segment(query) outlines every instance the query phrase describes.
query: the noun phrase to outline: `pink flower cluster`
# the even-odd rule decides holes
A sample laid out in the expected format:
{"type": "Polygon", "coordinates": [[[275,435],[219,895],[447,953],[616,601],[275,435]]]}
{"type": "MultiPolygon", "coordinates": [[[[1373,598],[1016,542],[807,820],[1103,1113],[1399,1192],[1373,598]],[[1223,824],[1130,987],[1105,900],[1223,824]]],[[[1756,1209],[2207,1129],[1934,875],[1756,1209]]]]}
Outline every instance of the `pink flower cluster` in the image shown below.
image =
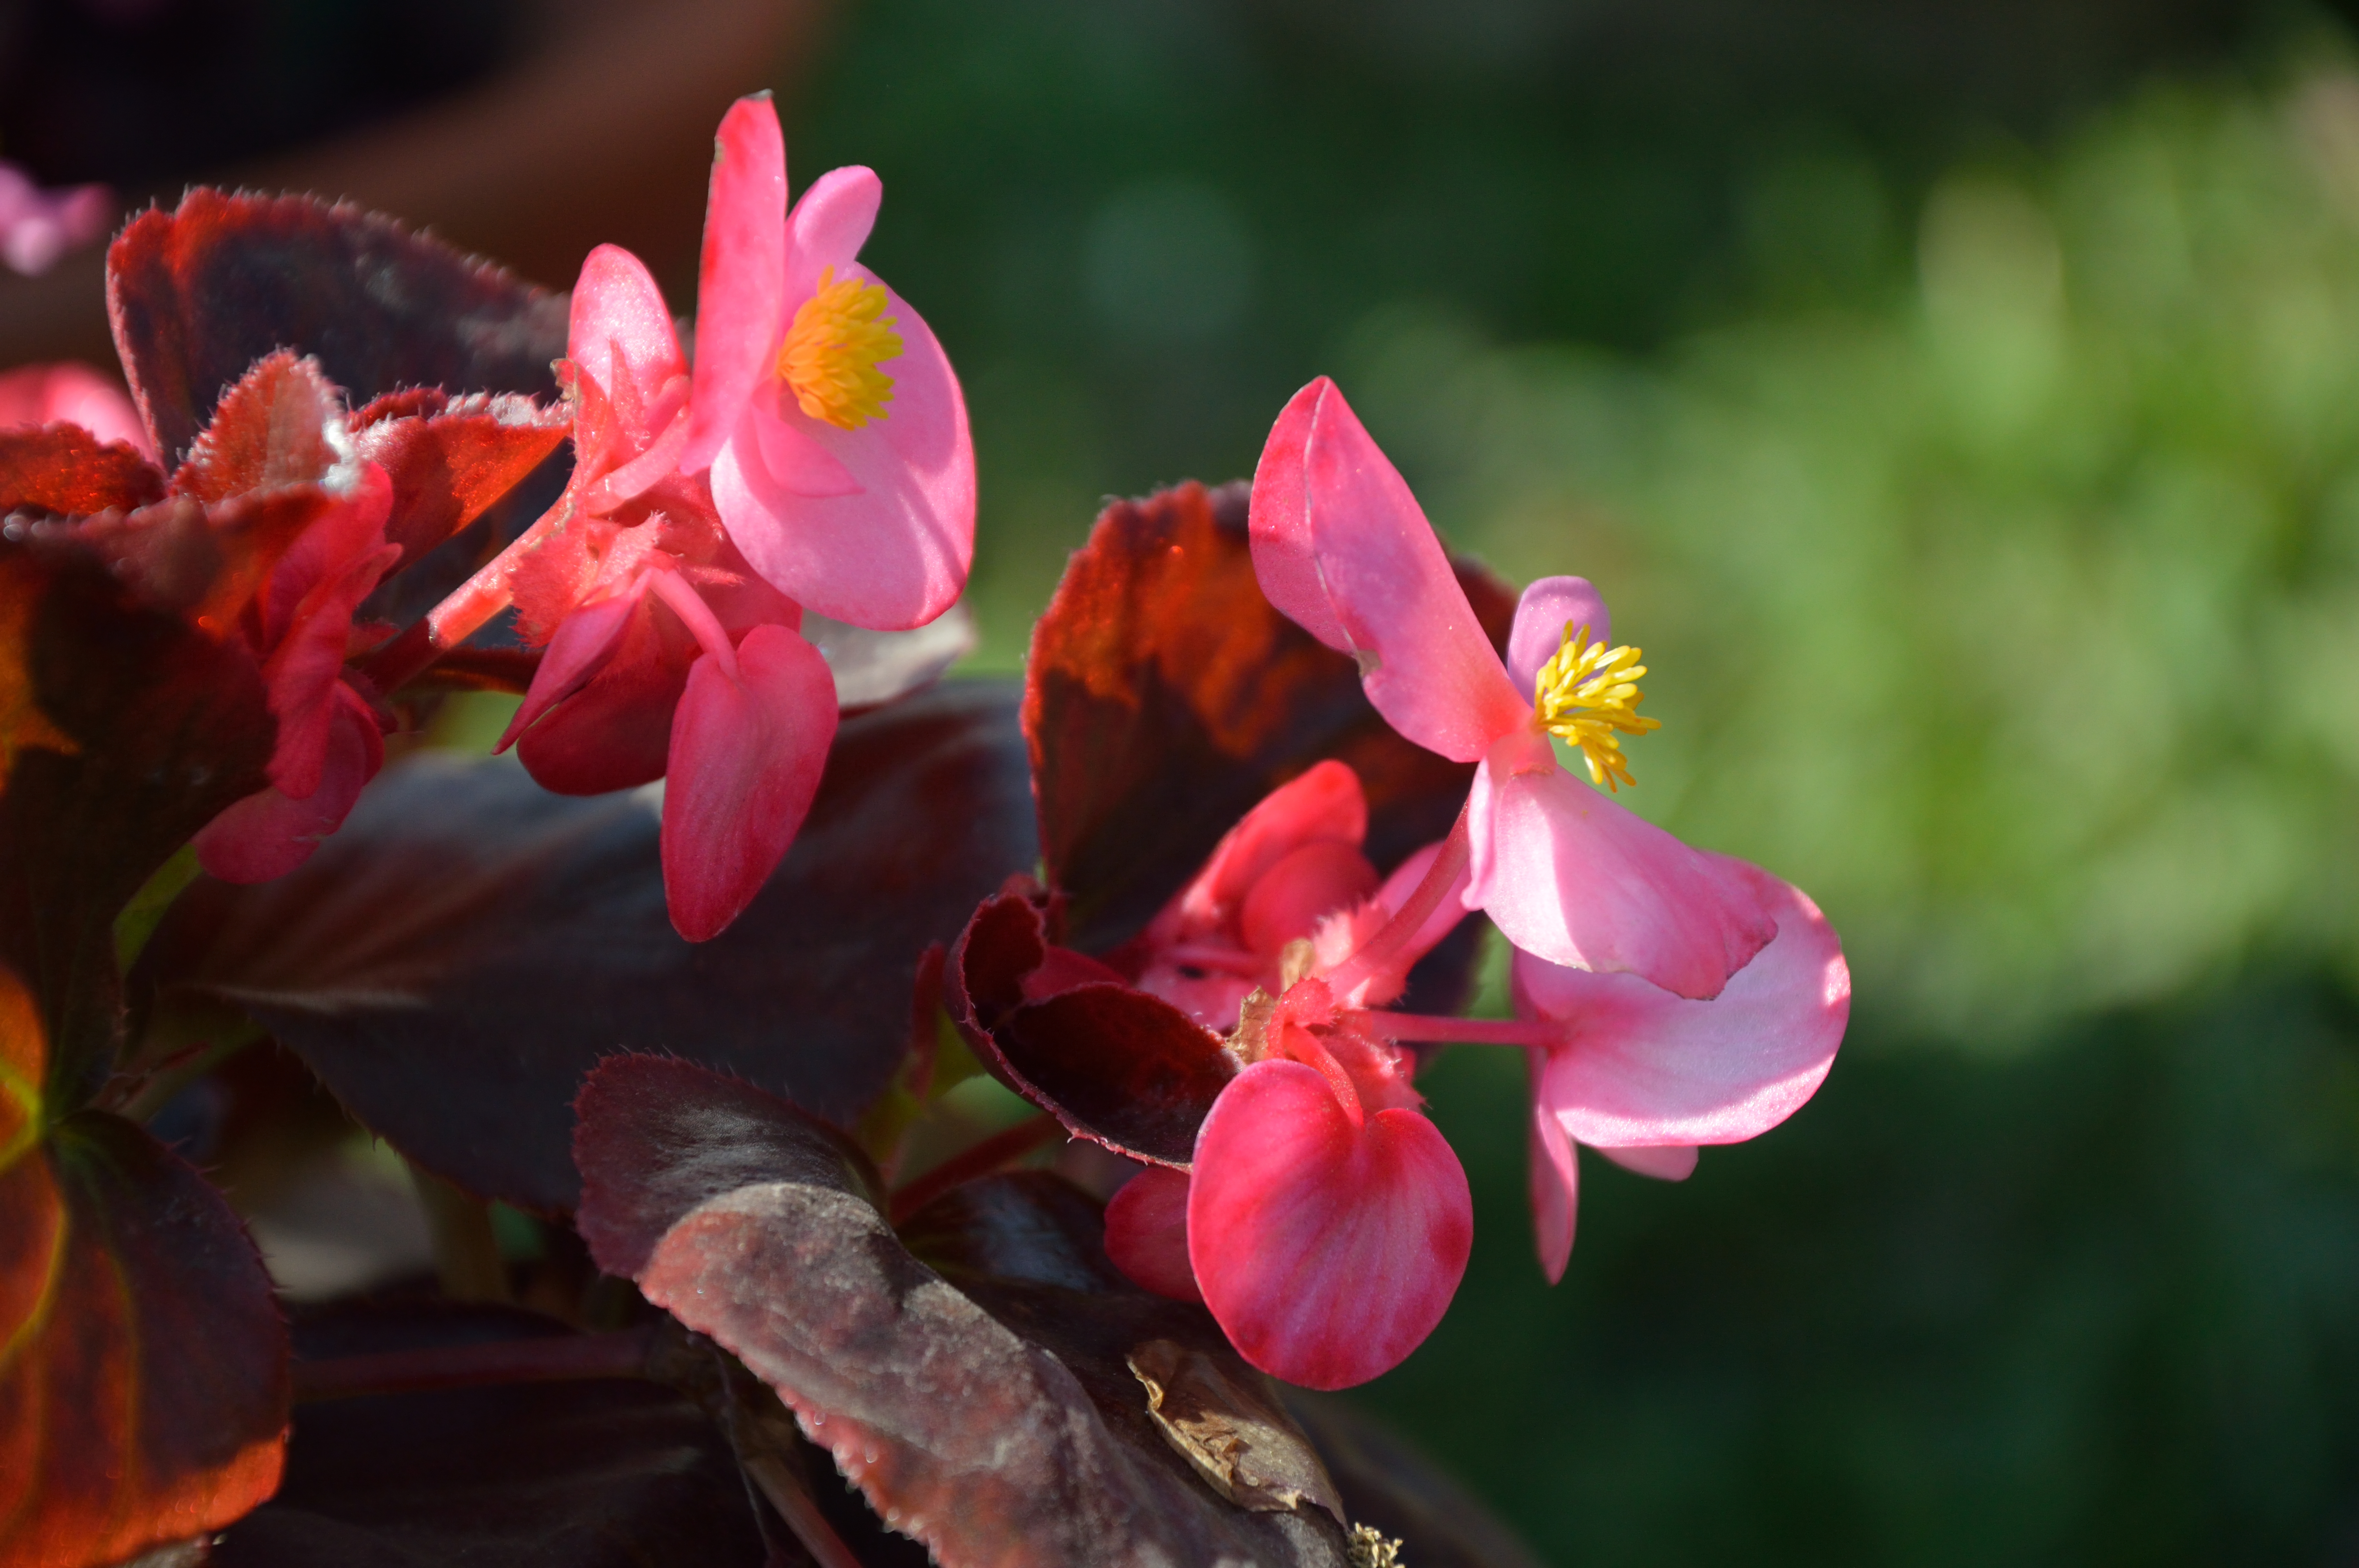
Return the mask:
{"type": "Polygon", "coordinates": [[[1830,1068],[1848,1016],[1849,977],[1837,936],[1807,896],[1755,866],[1684,845],[1560,766],[1556,741],[1579,749],[1600,785],[1630,782],[1618,736],[1640,733],[1636,651],[1614,647],[1603,600],[1580,578],[1543,579],[1522,594],[1504,661],[1493,648],[1415,499],[1332,383],[1319,380],[1288,404],[1256,471],[1250,524],[1256,573],[1269,600],[1322,643],[1358,660],[1368,698],[1403,738],[1478,770],[1456,828],[1382,881],[1360,854],[1366,809],[1349,769],[1323,763],[1274,793],[1227,837],[1199,877],[1151,925],[1140,984],[1228,1036],[1240,1067],[1201,1123],[1189,1171],[1152,1169],[1131,1180],[1108,1207],[1108,1251],[1142,1285],[1203,1301],[1246,1358],[1286,1379],[1326,1389],[1361,1382],[1397,1364],[1439,1323],[1464,1271],[1473,1223],[1464,1173],[1412,1087],[1408,1042],[1458,1041],[1523,1047],[1531,1060],[1530,1185],[1541,1263],[1552,1281],[1564,1272],[1573,1238],[1579,1142],[1643,1173],[1678,1180],[1694,1169],[1699,1145],[1745,1141],[1779,1123],[1812,1094],[1830,1068]],[[1491,1022],[1386,1012],[1414,961],[1477,909],[1512,943],[1516,1021],[1491,1022]]]}

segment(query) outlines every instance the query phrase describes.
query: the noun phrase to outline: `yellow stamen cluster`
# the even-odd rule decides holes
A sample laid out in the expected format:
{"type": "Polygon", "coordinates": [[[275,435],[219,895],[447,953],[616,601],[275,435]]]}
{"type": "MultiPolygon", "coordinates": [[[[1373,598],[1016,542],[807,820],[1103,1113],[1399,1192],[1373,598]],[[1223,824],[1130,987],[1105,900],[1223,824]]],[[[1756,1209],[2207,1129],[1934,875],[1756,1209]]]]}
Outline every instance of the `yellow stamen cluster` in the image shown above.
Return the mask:
{"type": "Polygon", "coordinates": [[[1638,648],[1589,643],[1587,629],[1567,622],[1560,648],[1538,673],[1534,702],[1541,728],[1580,747],[1593,781],[1613,790],[1633,782],[1615,731],[1637,736],[1659,728],[1659,721],[1634,712],[1642,697],[1636,681],[1647,673],[1638,648]]]}
{"type": "Polygon", "coordinates": [[[894,383],[876,364],[902,353],[904,342],[892,330],[896,318],[879,319],[889,297],[884,287],[851,275],[837,280],[832,265],[823,268],[815,295],[799,307],[777,358],[777,372],[790,386],[803,413],[844,429],[856,429],[870,420],[886,417],[894,383]]]}

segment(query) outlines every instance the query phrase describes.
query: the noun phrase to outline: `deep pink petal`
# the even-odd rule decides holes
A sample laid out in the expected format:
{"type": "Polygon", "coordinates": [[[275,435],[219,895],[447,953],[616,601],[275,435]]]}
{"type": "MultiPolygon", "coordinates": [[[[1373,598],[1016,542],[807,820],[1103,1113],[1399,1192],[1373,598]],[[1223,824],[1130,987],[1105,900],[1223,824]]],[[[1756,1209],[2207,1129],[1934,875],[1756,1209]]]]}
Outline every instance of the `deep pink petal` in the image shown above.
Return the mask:
{"type": "Polygon", "coordinates": [[[1566,1270],[1575,1237],[1578,1194],[1577,1158],[1571,1140],[1540,1098],[1544,1059],[1537,1052],[1530,1054],[1533,1096],[1527,1127],[1527,1184],[1534,1222],[1536,1248],[1540,1267],[1549,1284],[1560,1282],[1566,1270]]]}
{"type": "Polygon", "coordinates": [[[1598,972],[1626,972],[1682,997],[1710,999],[1776,935],[1777,925],[1744,864],[1690,848],[1549,762],[1499,776],[1516,761],[1505,746],[1478,770],[1468,813],[1473,875],[1463,902],[1484,911],[1516,947],[1553,963],[1598,972]]]}
{"type": "Polygon", "coordinates": [[[1172,899],[1149,927],[1149,942],[1166,942],[1218,926],[1232,919],[1244,898],[1273,865],[1307,843],[1332,842],[1356,850],[1365,838],[1367,816],[1366,799],[1355,772],[1341,762],[1325,759],[1277,788],[1254,806],[1221,839],[1196,877],[1172,899]]]}
{"type": "Polygon", "coordinates": [[[1680,1182],[1691,1175],[1699,1163],[1700,1150],[1694,1145],[1615,1147],[1595,1146],[1598,1152],[1617,1165],[1639,1174],[1664,1181],[1680,1182]]]}
{"type": "Polygon", "coordinates": [[[363,788],[383,765],[383,737],[366,706],[339,683],[339,698],[332,704],[321,767],[314,788],[302,799],[290,798],[274,786],[249,796],[225,810],[194,838],[199,860],[207,872],[227,882],[248,883],[268,881],[296,869],[345,820],[363,788]]]}
{"type": "Polygon", "coordinates": [[[1321,917],[1353,907],[1376,892],[1380,881],[1374,869],[1353,845],[1321,840],[1301,846],[1273,866],[1252,886],[1239,913],[1238,932],[1247,948],[1275,956],[1290,941],[1309,936],[1321,917]]]}
{"type": "Polygon", "coordinates": [[[1528,585],[1520,597],[1510,636],[1506,662],[1509,678],[1516,690],[1530,701],[1539,669],[1560,649],[1566,624],[1588,628],[1590,643],[1611,645],[1611,618],[1603,598],[1585,578],[1560,576],[1538,579],[1528,585]]]}
{"type": "Polygon", "coordinates": [[[895,384],[883,417],[849,431],[802,414],[785,381],[773,375],[749,398],[740,422],[712,465],[712,492],[732,540],[761,577],[815,613],[870,629],[895,630],[924,624],[947,610],[963,589],[972,561],[975,500],[973,460],[965,406],[955,375],[929,328],[903,298],[892,294],[888,303],[904,351],[882,364],[895,384]],[[774,447],[765,439],[764,422],[788,425],[840,463],[861,488],[855,492],[825,497],[796,493],[788,476],[771,472],[774,447]]]}
{"type": "Polygon", "coordinates": [[[653,602],[642,599],[638,613],[628,617],[621,639],[584,686],[556,703],[516,741],[517,755],[533,779],[556,794],[592,795],[644,784],[663,775],[669,762],[673,717],[695,655],[693,641],[667,611],[660,618],[653,602]]]}
{"type": "Polygon", "coordinates": [[[568,358],[599,382],[612,398],[626,380],[641,409],[656,406],[668,383],[689,371],[669,308],[652,276],[635,254],[618,246],[601,243],[586,258],[571,300],[568,358]]]}
{"type": "Polygon", "coordinates": [[[1194,1280],[1188,1255],[1187,1219],[1190,1177],[1186,1173],[1163,1167],[1147,1167],[1125,1184],[1107,1204],[1104,1213],[1104,1245],[1109,1258],[1132,1281],[1155,1293],[1180,1301],[1201,1303],[1203,1298],[1194,1280]]]}
{"type": "Polygon", "coordinates": [[[494,750],[504,751],[549,708],[584,686],[618,644],[645,592],[643,588],[577,609],[561,622],[544,652],[525,697],[494,750]]]}
{"type": "Polygon", "coordinates": [[[1368,697],[1395,730],[1412,741],[1459,762],[1475,762],[1501,736],[1529,722],[1531,704],[1512,687],[1415,497],[1331,382],[1321,377],[1289,403],[1264,451],[1251,499],[1251,529],[1257,578],[1270,601],[1315,635],[1359,659],[1368,697]]]}
{"type": "Polygon", "coordinates": [[[839,277],[849,270],[873,228],[883,198],[882,181],[870,168],[854,166],[830,170],[806,190],[788,215],[782,318],[789,325],[794,312],[817,291],[822,270],[832,266],[839,277]]]}
{"type": "Polygon", "coordinates": [[[305,798],[317,788],[329,741],[330,717],[348,650],[353,614],[386,570],[399,561],[401,550],[383,539],[392,495],[390,481],[381,465],[364,463],[352,497],[314,520],[273,573],[268,597],[283,600],[298,592],[275,646],[268,647],[262,668],[278,732],[270,768],[273,785],[292,798],[305,798]]]}
{"type": "Polygon", "coordinates": [[[1320,1072],[1294,1061],[1266,1060],[1245,1069],[1221,1092],[1197,1137],[1188,1208],[1189,1247],[1193,1273],[1215,1318],[1247,1361],[1288,1381],[1327,1390],[1363,1383],[1397,1365],[1421,1343],[1443,1315],[1464,1271],[1473,1239],[1472,1201],[1460,1162],[1439,1130],[1419,1112],[1385,1109],[1355,1126],[1320,1072]]]}
{"type": "Polygon", "coordinates": [[[786,249],[787,173],[783,136],[770,94],[766,92],[737,100],[724,115],[717,133],[701,263],[690,426],[679,466],[691,474],[708,466],[735,427],[757,384],[770,374],[781,331],[786,249]]]}
{"type": "Polygon", "coordinates": [[[697,660],[673,719],[660,838],[668,903],[675,928],[689,941],[705,941],[726,928],[755,895],[790,846],[816,792],[838,719],[832,678],[821,654],[797,633],[771,624],[749,632],[737,648],[738,677],[733,680],[710,655],[697,660]]]}
{"type": "Polygon", "coordinates": [[[1798,890],[1742,861],[1722,861],[1756,885],[1776,918],[1777,937],[1734,976],[1718,997],[1708,1001],[1682,1000],[1630,975],[1587,973],[1516,954],[1513,971],[1519,1013],[1564,1020],[1566,1042],[1550,1052],[1542,1097],[1572,1138],[1601,1147],[1726,1143],[1754,1137],[1785,1119],[1810,1097],[1830,1069],[1849,1017],[1850,978],[1838,936],[1814,904],[1798,890]]]}

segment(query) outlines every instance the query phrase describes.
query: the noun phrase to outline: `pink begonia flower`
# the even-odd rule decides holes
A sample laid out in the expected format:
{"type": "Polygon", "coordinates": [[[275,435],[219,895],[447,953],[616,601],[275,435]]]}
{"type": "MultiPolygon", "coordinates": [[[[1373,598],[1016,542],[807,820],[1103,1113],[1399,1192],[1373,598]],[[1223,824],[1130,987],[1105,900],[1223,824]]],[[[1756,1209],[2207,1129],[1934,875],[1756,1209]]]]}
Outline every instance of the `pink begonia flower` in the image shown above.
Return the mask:
{"type": "Polygon", "coordinates": [[[1627,971],[1687,998],[1710,999],[1770,940],[1777,927],[1756,886],[1730,862],[1692,849],[1563,771],[1550,736],[1577,744],[1599,784],[1628,783],[1616,733],[1641,733],[1655,724],[1636,715],[1636,651],[1612,647],[1605,606],[1587,582],[1574,577],[1540,579],[1523,593],[1504,665],[1484,633],[1414,496],[1327,378],[1303,388],[1281,413],[1256,471],[1249,516],[1256,575],[1271,602],[1324,643],[1360,660],[1368,697],[1400,735],[1454,761],[1479,762],[1466,822],[1472,877],[1463,902],[1485,912],[1516,946],[1556,963],[1595,971],[1627,971]]]}
{"type": "Polygon", "coordinates": [[[1229,1037],[1245,1067],[1219,1094],[1198,1132],[1190,1171],[1149,1168],[1123,1186],[1106,1209],[1106,1249],[1118,1266],[1147,1290],[1204,1303],[1247,1361],[1291,1382],[1323,1390],[1353,1386],[1391,1368],[1424,1340],[1449,1307],[1472,1250],[1472,1201],[1460,1163],[1411,1086],[1414,1058],[1369,1024],[1367,1009],[1400,994],[1409,967],[1463,915],[1424,887],[1439,845],[1415,854],[1381,885],[1360,851],[1368,813],[1358,779],[1346,764],[1323,762],[1266,796],[1223,839],[1201,871],[1147,928],[1139,985],[1229,1037]],[[1339,971],[1423,891],[1429,909],[1409,922],[1384,961],[1339,971]],[[1258,989],[1266,1000],[1239,1024],[1240,1003],[1258,989]]]}
{"type": "Polygon", "coordinates": [[[1579,1142],[1640,1173],[1679,1181],[1694,1170],[1698,1146],[1746,1141],[1777,1126],[1810,1098],[1828,1074],[1846,1027],[1852,985],[1839,939],[1815,904],[1798,890],[1742,861],[1728,862],[1758,886],[1777,924],[1777,935],[1710,1001],[1682,999],[1630,975],[1593,973],[1558,966],[1520,951],[1512,959],[1512,987],[1518,1016],[1557,1026],[1549,1044],[1532,1053],[1533,1098],[1530,1180],[1539,1260],[1551,1282],[1561,1277],[1572,1245],[1577,1184],[1572,1146],[1579,1142]]]}
{"type": "Polygon", "coordinates": [[[703,481],[679,472],[678,449],[691,392],[689,367],[658,285],[635,255],[609,244],[591,253],[571,298],[566,375],[576,406],[574,472],[560,508],[571,507],[566,525],[517,565],[514,579],[523,633],[548,648],[501,746],[514,742],[535,780],[559,794],[594,794],[666,778],[659,841],[669,911],[680,935],[696,942],[719,935],[749,903],[793,841],[816,792],[839,718],[834,684],[823,657],[799,633],[800,608],[756,575],[724,534],[703,481]]]}
{"type": "Polygon", "coordinates": [[[109,188],[95,183],[44,190],[19,166],[0,160],[0,257],[12,270],[28,276],[45,273],[65,255],[103,238],[115,217],[116,203],[109,188]]]}
{"type": "Polygon", "coordinates": [[[29,365],[0,373],[0,427],[37,427],[60,421],[78,425],[103,442],[127,443],[153,464],[157,460],[154,445],[127,395],[117,383],[87,365],[71,361],[54,363],[29,365]]]}
{"type": "Polygon", "coordinates": [[[213,876],[234,883],[268,881],[297,868],[340,826],[384,761],[382,729],[374,707],[347,681],[344,665],[355,611],[401,553],[385,538],[393,487],[380,465],[348,456],[319,482],[337,502],[311,522],[276,565],[235,626],[260,665],[278,736],[267,773],[272,785],[228,807],[195,836],[199,862],[213,876]]]}
{"type": "Polygon", "coordinates": [[[764,579],[810,611],[876,631],[918,627],[943,613],[962,591],[971,565],[976,487],[966,412],[956,375],[919,314],[855,260],[881,205],[882,183],[867,168],[839,168],[821,178],[788,212],[784,139],[768,93],[739,99],[720,124],[701,260],[693,389],[678,461],[684,473],[710,468],[712,498],[732,542],[764,579]]]}

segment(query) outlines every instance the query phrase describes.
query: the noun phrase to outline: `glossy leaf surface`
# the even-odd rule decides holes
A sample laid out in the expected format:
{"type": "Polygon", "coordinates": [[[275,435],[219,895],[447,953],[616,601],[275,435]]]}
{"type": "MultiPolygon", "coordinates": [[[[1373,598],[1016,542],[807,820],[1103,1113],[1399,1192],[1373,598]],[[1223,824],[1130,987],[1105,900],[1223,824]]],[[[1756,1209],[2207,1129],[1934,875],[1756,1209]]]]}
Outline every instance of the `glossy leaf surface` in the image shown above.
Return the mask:
{"type": "MultiPolygon", "coordinates": [[[[765,1554],[747,1492],[723,1432],[688,1398],[654,1383],[621,1379],[371,1396],[298,1407],[284,1485],[270,1502],[233,1529],[209,1560],[219,1568],[293,1568],[331,1563],[365,1568],[633,1568],[650,1563],[695,1563],[701,1568],[761,1568],[765,1554]]],[[[295,1327],[298,1353],[308,1358],[367,1355],[495,1342],[566,1333],[555,1323],[515,1309],[426,1304],[332,1313],[295,1327]]]]}
{"type": "Polygon", "coordinates": [[[42,1040],[29,996],[10,978],[0,979],[0,1562],[27,1568],[82,1568],[223,1526],[269,1495],[280,1476],[288,1394],[284,1328],[258,1254],[221,1194],[136,1126],[91,1111],[49,1125],[35,1087],[42,1077],[42,1040]]]}
{"type": "Polygon", "coordinates": [[[786,861],[729,932],[700,946],[680,941],[666,914],[651,794],[569,799],[546,794],[513,764],[423,757],[388,773],[306,866],[278,881],[244,889],[201,881],[165,921],[150,950],[166,1004],[178,988],[236,1002],[309,1062],[353,1113],[410,1156],[473,1191],[545,1211],[572,1206],[577,1185],[569,1152],[571,1098],[591,1065],[619,1051],[669,1052],[723,1069],[849,1123],[888,1083],[908,1039],[909,999],[921,951],[953,938],[976,902],[1036,855],[1012,693],[998,686],[955,683],[844,723],[809,819],[786,861]]]}
{"type": "MultiPolygon", "coordinates": [[[[1245,533],[1246,487],[1187,485],[1106,509],[1034,632],[1024,721],[1036,768],[1048,880],[1070,899],[1071,946],[1101,953],[1134,936],[1168,897],[1189,881],[1228,828],[1270,790],[1323,757],[1340,758],[1358,773],[1370,806],[1367,855],[1381,871],[1449,830],[1473,773],[1398,738],[1366,701],[1353,661],[1325,647],[1273,609],[1257,585],[1245,533]]],[[[1505,641],[1514,598],[1479,568],[1460,564],[1460,578],[1494,642],[1505,641]]]]}
{"type": "Polygon", "coordinates": [[[904,1248],[882,1217],[864,1162],[838,1135],[771,1096],[681,1062],[634,1057],[603,1065],[583,1092],[577,1150],[586,1176],[580,1226],[602,1268],[631,1275],[649,1298],[729,1349],[771,1387],[888,1522],[922,1541],[945,1567],[1187,1563],[1343,1563],[1343,1539],[1334,1521],[1317,1509],[1256,1513],[1223,1500],[1168,1443],[1148,1415],[1146,1390],[1125,1362],[1134,1348],[1158,1340],[1203,1354],[1232,1380],[1260,1387],[1201,1311],[1118,1287],[1089,1227],[1093,1206],[1028,1202],[1019,1187],[985,1201],[954,1191],[968,1216],[928,1211],[910,1223],[944,1263],[937,1271],[904,1248]]]}
{"type": "Polygon", "coordinates": [[[115,915],[158,867],[224,806],[262,786],[275,733],[258,671],[242,649],[216,642],[170,613],[138,602],[92,553],[58,540],[36,548],[0,543],[0,958],[25,979],[38,1000],[50,1048],[47,1070],[53,1104],[79,1105],[119,1027],[111,926],[115,915]]]}
{"type": "Polygon", "coordinates": [[[175,210],[144,212],[115,239],[108,256],[108,297],[115,337],[134,397],[168,462],[187,451],[223,388],[239,378],[253,361],[281,347],[317,356],[326,373],[358,404],[406,386],[440,386],[452,394],[519,392],[549,400],[556,392],[549,364],[565,351],[565,300],[380,216],[305,197],[243,195],[200,188],[190,191],[175,210]]]}

